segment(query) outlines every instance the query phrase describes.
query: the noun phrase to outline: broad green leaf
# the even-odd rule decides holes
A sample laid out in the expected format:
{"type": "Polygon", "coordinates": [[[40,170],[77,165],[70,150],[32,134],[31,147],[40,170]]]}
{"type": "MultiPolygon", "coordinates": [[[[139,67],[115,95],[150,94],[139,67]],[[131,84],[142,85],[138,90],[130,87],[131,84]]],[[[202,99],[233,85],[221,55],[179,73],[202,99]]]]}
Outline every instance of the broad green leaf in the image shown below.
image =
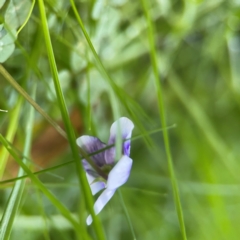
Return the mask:
{"type": "Polygon", "coordinates": [[[6,0],[0,0],[0,8],[3,6],[6,0]]]}
{"type": "Polygon", "coordinates": [[[9,3],[4,16],[5,22],[11,29],[16,29],[22,25],[27,17],[30,9],[31,7],[31,1],[27,0],[17,1],[19,0],[11,0],[9,3]]]}
{"type": "Polygon", "coordinates": [[[15,30],[11,31],[11,34],[7,31],[3,25],[2,23],[0,26],[0,63],[2,63],[8,59],[9,57],[13,52],[15,48],[14,42],[16,38],[16,32],[15,30]]]}

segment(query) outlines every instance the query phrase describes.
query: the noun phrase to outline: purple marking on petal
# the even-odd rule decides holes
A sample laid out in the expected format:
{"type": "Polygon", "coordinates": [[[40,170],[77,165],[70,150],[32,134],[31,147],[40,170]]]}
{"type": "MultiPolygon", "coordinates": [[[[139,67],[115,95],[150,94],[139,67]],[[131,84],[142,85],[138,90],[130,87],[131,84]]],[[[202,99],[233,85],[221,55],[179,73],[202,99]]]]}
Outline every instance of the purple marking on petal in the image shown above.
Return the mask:
{"type": "Polygon", "coordinates": [[[130,156],[130,141],[127,141],[123,143],[123,154],[129,156],[130,156]]]}
{"type": "Polygon", "coordinates": [[[99,177],[99,175],[92,167],[84,158],[82,161],[83,167],[87,174],[91,175],[94,179],[98,177],[99,177]]]}
{"type": "Polygon", "coordinates": [[[125,155],[122,156],[122,157],[113,168],[110,172],[108,178],[107,185],[107,189],[112,189],[112,190],[116,189],[121,186],[128,180],[130,173],[132,165],[132,159],[125,155]]]}
{"type": "Polygon", "coordinates": [[[105,160],[107,164],[113,164],[115,159],[116,154],[116,150],[114,145],[113,147],[110,148],[105,151],[105,160]]]}
{"type": "MultiPolygon", "coordinates": [[[[78,146],[82,148],[86,153],[90,154],[100,150],[106,147],[106,144],[102,142],[97,138],[96,137],[88,136],[85,135],[80,137],[76,140],[78,146]]],[[[91,157],[96,165],[100,167],[101,167],[106,164],[104,154],[105,151],[103,151],[91,156],[91,157]]]]}
{"type": "MultiPolygon", "coordinates": [[[[125,117],[121,117],[121,118],[114,122],[111,127],[110,130],[110,135],[108,143],[108,145],[110,145],[114,144],[117,136],[118,128],[120,129],[123,142],[123,154],[129,156],[130,154],[130,140],[124,141],[125,140],[131,138],[132,131],[134,127],[132,121],[125,117]]],[[[115,147],[113,147],[105,151],[105,159],[107,164],[113,164],[115,159],[116,152],[115,147]]]]}

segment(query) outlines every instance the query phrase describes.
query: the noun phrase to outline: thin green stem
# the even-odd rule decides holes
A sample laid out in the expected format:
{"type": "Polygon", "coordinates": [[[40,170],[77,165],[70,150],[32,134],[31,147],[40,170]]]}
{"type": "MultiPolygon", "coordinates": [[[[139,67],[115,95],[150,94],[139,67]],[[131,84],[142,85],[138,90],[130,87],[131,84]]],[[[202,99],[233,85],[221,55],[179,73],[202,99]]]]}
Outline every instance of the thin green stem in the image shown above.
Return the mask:
{"type": "Polygon", "coordinates": [[[135,233],[132,223],[132,222],[129,215],[128,211],[123,198],[122,195],[121,191],[122,190],[118,189],[119,198],[120,200],[125,214],[130,228],[133,238],[133,240],[136,240],[137,239],[135,233]]]}
{"type": "Polygon", "coordinates": [[[18,35],[27,23],[30,17],[31,17],[32,11],[34,7],[35,3],[35,0],[33,0],[32,4],[26,19],[22,25],[17,32],[17,36],[18,35]]]}
{"type": "Polygon", "coordinates": [[[142,3],[147,23],[148,29],[148,34],[150,49],[150,53],[153,70],[155,82],[156,89],[157,91],[158,107],[161,121],[163,128],[163,135],[168,164],[169,171],[172,185],[175,204],[176,208],[181,231],[183,239],[185,240],[187,239],[184,220],[182,208],[180,198],[177,182],[175,175],[174,170],[171,153],[170,145],[169,141],[168,132],[166,128],[166,122],[165,111],[162,93],[162,90],[160,82],[157,60],[157,55],[155,46],[154,33],[153,27],[151,19],[149,12],[149,8],[148,4],[146,0],[142,0],[142,3]]]}
{"type": "Polygon", "coordinates": [[[87,109],[88,121],[88,130],[91,131],[91,120],[92,122],[91,113],[91,84],[90,80],[91,82],[90,75],[90,63],[88,58],[87,69],[86,75],[87,79],[87,90],[88,88],[87,93],[88,105],[87,109]]]}

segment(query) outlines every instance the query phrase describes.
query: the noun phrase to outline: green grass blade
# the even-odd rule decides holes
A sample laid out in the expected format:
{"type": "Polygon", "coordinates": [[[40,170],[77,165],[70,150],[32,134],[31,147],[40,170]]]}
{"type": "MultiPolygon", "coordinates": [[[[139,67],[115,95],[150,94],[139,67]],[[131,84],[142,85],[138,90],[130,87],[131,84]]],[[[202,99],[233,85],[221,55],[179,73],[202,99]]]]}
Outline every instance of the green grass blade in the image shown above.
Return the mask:
{"type": "Polygon", "coordinates": [[[77,221],[73,218],[71,214],[65,206],[46,188],[42,183],[30,170],[26,165],[18,156],[17,154],[11,147],[8,143],[6,139],[0,133],[0,141],[9,152],[11,154],[14,159],[28,175],[28,176],[34,183],[45,195],[52,203],[62,214],[65,218],[69,220],[70,223],[75,227],[76,231],[79,231],[79,225],[77,221]]]}
{"type": "Polygon", "coordinates": [[[87,181],[85,172],[81,163],[79,155],[79,151],[76,144],[76,138],[72,127],[63,95],[58,76],[58,73],[51,42],[51,40],[48,28],[45,10],[44,4],[42,0],[38,0],[39,7],[44,36],[48,55],[50,67],[51,69],[56,93],[63,120],[67,134],[69,143],[72,151],[73,157],[75,161],[77,173],[80,185],[82,187],[84,199],[89,210],[93,218],[93,226],[98,237],[98,239],[105,239],[104,232],[100,222],[97,216],[95,216],[93,205],[93,200],[91,192],[87,181]]]}
{"type": "MultiPolygon", "coordinates": [[[[119,105],[116,97],[115,96],[113,91],[110,91],[110,95],[112,110],[114,117],[116,120],[120,118],[121,117],[119,105]]],[[[116,159],[120,159],[122,152],[122,143],[123,141],[121,135],[121,130],[119,126],[117,126],[118,128],[116,136],[115,149],[116,147],[116,159]]],[[[118,189],[118,193],[120,200],[121,204],[122,204],[124,212],[126,216],[128,223],[130,229],[134,240],[136,240],[136,238],[132,223],[123,199],[120,189],[118,189]]]]}
{"type": "MultiPolygon", "coordinates": [[[[6,136],[6,139],[11,142],[13,141],[17,128],[18,124],[17,123],[19,118],[21,106],[22,106],[22,99],[23,98],[19,97],[16,105],[12,112],[10,114],[9,121],[9,125],[6,136]]],[[[1,158],[0,165],[0,179],[1,179],[5,170],[5,168],[9,154],[5,147],[1,147],[0,150],[0,160],[1,158]]]]}
{"type": "Polygon", "coordinates": [[[166,121],[165,111],[162,93],[162,90],[159,77],[157,59],[157,54],[155,46],[154,33],[150,14],[149,13],[149,8],[148,4],[146,0],[142,0],[142,3],[147,23],[148,29],[148,34],[150,50],[151,61],[152,63],[155,82],[156,89],[157,91],[158,107],[161,121],[163,128],[163,135],[166,153],[168,162],[168,166],[171,180],[173,191],[175,206],[177,211],[178,219],[183,239],[187,239],[184,220],[182,208],[180,198],[177,182],[174,171],[169,140],[168,133],[166,126],[167,126],[166,121]]]}
{"type": "MultiPolygon", "coordinates": [[[[14,219],[17,213],[22,196],[23,191],[25,183],[24,179],[21,181],[17,181],[14,186],[13,188],[6,207],[3,214],[0,225],[0,240],[8,240],[10,237],[11,232],[14,219]]],[[[34,119],[34,108],[31,107],[28,118],[27,124],[25,128],[25,133],[26,137],[24,150],[23,153],[26,156],[28,156],[31,148],[32,131],[34,119]]],[[[21,167],[19,170],[18,176],[21,177],[24,173],[23,169],[21,167]]],[[[35,98],[36,86],[34,86],[33,91],[33,99],[35,98]]],[[[22,96],[20,100],[19,99],[20,104],[17,105],[21,106],[22,104],[22,96]]],[[[27,163],[26,159],[23,159],[23,163],[27,164],[27,163]]],[[[16,125],[17,127],[17,122],[16,125]]]]}
{"type": "Polygon", "coordinates": [[[88,118],[88,130],[91,131],[92,114],[91,111],[91,93],[90,82],[91,80],[89,74],[90,76],[90,64],[88,61],[87,70],[87,75],[86,73],[87,79],[87,88],[88,88],[87,92],[88,104],[87,111],[88,113],[87,112],[88,118]]]}

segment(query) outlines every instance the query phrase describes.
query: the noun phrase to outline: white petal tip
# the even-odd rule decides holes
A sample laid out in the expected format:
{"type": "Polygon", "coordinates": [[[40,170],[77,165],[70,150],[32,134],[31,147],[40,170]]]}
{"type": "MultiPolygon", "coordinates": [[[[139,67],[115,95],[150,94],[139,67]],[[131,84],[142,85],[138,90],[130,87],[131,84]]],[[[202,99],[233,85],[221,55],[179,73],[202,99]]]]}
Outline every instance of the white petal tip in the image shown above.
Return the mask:
{"type": "Polygon", "coordinates": [[[92,217],[93,216],[89,215],[86,220],[86,222],[88,226],[91,225],[92,221],[92,217]]]}

